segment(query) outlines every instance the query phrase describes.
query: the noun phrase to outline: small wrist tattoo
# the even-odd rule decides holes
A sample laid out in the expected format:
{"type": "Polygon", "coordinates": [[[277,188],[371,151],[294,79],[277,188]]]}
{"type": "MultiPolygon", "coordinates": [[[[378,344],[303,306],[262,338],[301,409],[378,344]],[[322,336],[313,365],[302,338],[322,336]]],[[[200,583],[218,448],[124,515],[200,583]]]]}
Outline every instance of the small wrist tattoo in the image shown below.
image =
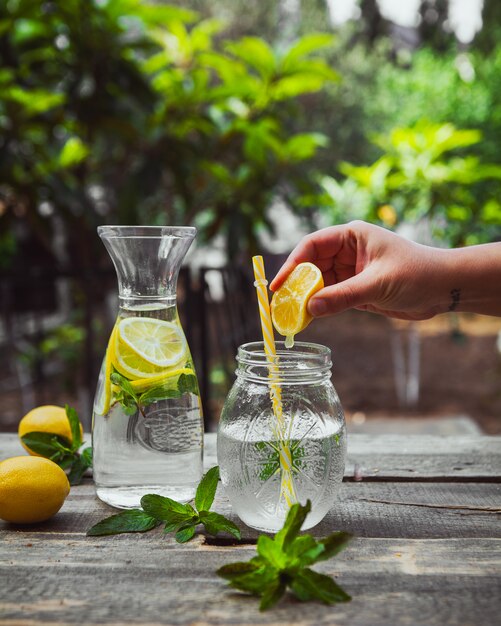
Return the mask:
{"type": "Polygon", "coordinates": [[[457,288],[450,290],[451,302],[448,308],[448,311],[454,311],[457,307],[460,301],[461,289],[457,288]]]}

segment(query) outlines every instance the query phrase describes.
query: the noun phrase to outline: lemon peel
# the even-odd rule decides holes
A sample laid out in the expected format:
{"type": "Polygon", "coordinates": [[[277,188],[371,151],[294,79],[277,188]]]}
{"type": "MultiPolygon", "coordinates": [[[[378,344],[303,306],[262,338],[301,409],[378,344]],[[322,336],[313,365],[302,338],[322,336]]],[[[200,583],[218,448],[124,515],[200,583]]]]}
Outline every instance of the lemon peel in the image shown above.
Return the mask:
{"type": "Polygon", "coordinates": [[[191,375],[195,375],[194,370],[186,367],[169,371],[154,377],[130,381],[133,389],[137,392],[142,392],[152,387],[163,386],[168,383],[172,383],[173,388],[178,379],[182,374],[191,375]]]}
{"type": "MultiPolygon", "coordinates": [[[[42,432],[54,434],[61,436],[71,444],[73,440],[69,421],[67,417],[65,408],[53,405],[42,405],[30,410],[20,421],[18,427],[18,435],[20,438],[32,432],[42,432]]],[[[33,451],[24,444],[21,439],[21,444],[30,455],[40,457],[43,456],[33,451]]],[[[80,425],[81,434],[84,433],[80,425]]]]}
{"type": "Polygon", "coordinates": [[[0,518],[8,522],[25,524],[43,522],[57,513],[62,506],[70,490],[68,479],[64,471],[55,463],[45,458],[37,456],[19,456],[6,459],[0,463],[0,518]]]}

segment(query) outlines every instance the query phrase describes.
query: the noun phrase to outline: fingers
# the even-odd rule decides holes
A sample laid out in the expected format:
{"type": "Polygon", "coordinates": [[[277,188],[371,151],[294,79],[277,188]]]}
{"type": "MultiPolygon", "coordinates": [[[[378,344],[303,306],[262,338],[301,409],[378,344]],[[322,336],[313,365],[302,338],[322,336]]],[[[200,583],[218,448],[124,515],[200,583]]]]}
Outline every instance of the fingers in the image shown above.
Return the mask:
{"type": "Polygon", "coordinates": [[[365,271],[342,282],[326,287],[319,291],[309,300],[308,307],[308,312],[314,317],[320,317],[340,313],[348,309],[363,306],[372,305],[373,301],[376,296],[376,281],[372,279],[371,272],[365,271]]]}
{"type": "Polygon", "coordinates": [[[270,284],[270,289],[275,292],[283,283],[292,270],[300,263],[305,262],[310,262],[316,264],[322,272],[327,271],[332,265],[332,261],[343,244],[346,230],[346,226],[334,226],[317,231],[303,238],[291,253],[286,261],[270,284]]]}

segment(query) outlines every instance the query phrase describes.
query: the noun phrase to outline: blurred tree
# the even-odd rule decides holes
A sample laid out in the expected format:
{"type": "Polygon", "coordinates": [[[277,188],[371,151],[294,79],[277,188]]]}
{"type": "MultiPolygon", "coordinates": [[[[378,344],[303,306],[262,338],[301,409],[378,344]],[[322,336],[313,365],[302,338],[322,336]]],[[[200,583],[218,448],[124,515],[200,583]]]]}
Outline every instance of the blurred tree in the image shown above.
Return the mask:
{"type": "Polygon", "coordinates": [[[445,52],[450,49],[456,43],[454,36],[452,36],[450,28],[447,27],[448,22],[449,0],[422,0],[419,12],[421,20],[418,28],[421,44],[425,45],[437,52],[445,52]]]}
{"type": "Polygon", "coordinates": [[[129,223],[196,223],[207,238],[224,232],[230,255],[255,246],[258,229],[270,227],[265,214],[274,197],[281,194],[293,208],[303,211],[315,192],[309,165],[318,148],[326,144],[325,136],[312,132],[291,132],[289,125],[300,95],[319,91],[339,77],[316,53],[331,44],[331,36],[315,33],[293,43],[288,49],[276,51],[259,38],[248,37],[231,41],[221,40],[221,25],[213,20],[199,20],[196,13],[181,8],[130,0],[43,2],[32,0],[13,0],[0,6],[0,124],[2,131],[0,162],[0,246],[12,256],[15,252],[13,233],[24,227],[41,237],[47,249],[51,248],[51,229],[56,219],[67,224],[66,260],[74,265],[93,266],[96,256],[95,226],[102,221],[129,223]]]}
{"type": "Polygon", "coordinates": [[[423,121],[410,128],[396,128],[388,135],[376,137],[374,141],[384,153],[370,166],[358,166],[346,163],[342,164],[341,169],[346,178],[341,184],[331,178],[324,178],[322,183],[336,210],[351,211],[354,218],[363,218],[382,223],[388,227],[395,227],[403,222],[414,224],[426,220],[431,224],[434,236],[453,246],[489,241],[501,235],[501,204],[498,200],[499,194],[494,195],[484,203],[478,203],[474,193],[474,186],[487,180],[496,181],[498,193],[500,189],[501,166],[482,162],[479,158],[468,153],[468,149],[481,141],[481,133],[476,130],[458,130],[451,124],[435,124],[423,121]]]}
{"type": "MultiPolygon", "coordinates": [[[[120,22],[116,2],[110,2],[105,12],[94,3],[72,0],[63,3],[14,0],[0,5],[0,124],[2,130],[0,160],[1,201],[0,236],[9,242],[13,232],[27,231],[37,236],[47,249],[52,249],[53,217],[66,222],[68,242],[66,253],[74,263],[88,265],[93,256],[92,239],[87,236],[110,207],[111,196],[126,176],[149,111],[153,109],[154,93],[139,68],[138,59],[153,47],[140,31],[131,32],[125,38],[125,27],[120,22]],[[107,181],[107,188],[100,186],[107,181]]],[[[180,12],[164,9],[162,14],[171,19],[180,12]]]]}
{"type": "Polygon", "coordinates": [[[482,17],[482,27],[480,31],[476,36],[471,45],[472,49],[480,51],[483,55],[489,55],[499,44],[501,40],[501,3],[497,0],[483,0],[482,17]]]}

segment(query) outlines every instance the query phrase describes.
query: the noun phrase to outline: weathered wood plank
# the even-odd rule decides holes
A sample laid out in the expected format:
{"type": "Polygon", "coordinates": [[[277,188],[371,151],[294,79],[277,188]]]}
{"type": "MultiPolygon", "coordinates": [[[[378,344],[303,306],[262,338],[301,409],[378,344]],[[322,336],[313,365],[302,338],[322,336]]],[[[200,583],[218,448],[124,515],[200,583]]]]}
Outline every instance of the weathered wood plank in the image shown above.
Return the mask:
{"type": "Polygon", "coordinates": [[[501,437],[481,436],[443,436],[421,435],[408,436],[398,435],[384,435],[378,436],[359,434],[348,437],[348,454],[345,477],[369,480],[412,480],[421,481],[425,480],[480,481],[501,482],[501,437]]]}
{"type": "MultiPolygon", "coordinates": [[[[380,481],[395,480],[415,481],[432,480],[440,480],[484,482],[501,482],[501,437],[477,436],[446,437],[421,435],[409,436],[392,435],[374,436],[355,434],[348,437],[348,454],[345,472],[345,479],[352,480],[356,474],[357,479],[380,481]]],[[[0,434],[0,459],[25,453],[15,434],[0,434]]],[[[208,433],[205,438],[205,459],[204,464],[207,469],[217,464],[216,447],[216,434],[208,433]]],[[[90,434],[84,438],[90,443],[90,434]]]]}
{"type": "Polygon", "coordinates": [[[122,623],[198,625],[235,624],[347,625],[376,626],[424,625],[428,626],[498,624],[501,564],[499,559],[501,540],[479,539],[468,542],[456,539],[440,540],[355,539],[345,551],[335,559],[319,564],[317,570],[333,576],[354,599],[350,603],[329,607],[316,603],[302,604],[288,597],[269,613],[259,613],[257,599],[232,591],[213,572],[222,565],[235,560],[248,560],[254,552],[254,548],[244,547],[225,549],[206,546],[200,538],[189,544],[165,551],[151,534],[142,544],[142,549],[131,553],[137,538],[129,536],[112,537],[107,540],[108,550],[102,550],[102,539],[90,538],[84,542],[74,542],[71,538],[50,542],[36,536],[28,543],[14,542],[9,559],[0,561],[0,575],[4,582],[0,590],[0,624],[30,625],[42,622],[52,624],[118,624],[122,623]]]}
{"type": "MultiPolygon", "coordinates": [[[[335,530],[345,530],[357,536],[378,537],[433,538],[462,537],[501,537],[501,515],[488,510],[501,508],[501,485],[486,483],[477,484],[437,483],[357,483],[345,482],[341,487],[338,501],[323,521],[310,532],[320,537],[335,530]],[[470,510],[463,507],[475,507],[470,510]]],[[[73,488],[62,509],[55,517],[43,524],[25,527],[10,525],[0,520],[0,537],[7,535],[14,529],[22,541],[41,533],[48,539],[68,534],[83,538],[85,531],[102,519],[118,511],[97,500],[92,482],[87,478],[85,484],[73,488]]],[[[215,510],[229,517],[241,527],[244,541],[255,541],[258,533],[242,524],[234,513],[220,486],[214,506],[215,510]]],[[[137,549],[140,550],[144,536],[137,536],[137,549]]],[[[104,537],[103,547],[107,545],[104,537]]],[[[0,561],[2,551],[0,546],[0,561]]]]}

